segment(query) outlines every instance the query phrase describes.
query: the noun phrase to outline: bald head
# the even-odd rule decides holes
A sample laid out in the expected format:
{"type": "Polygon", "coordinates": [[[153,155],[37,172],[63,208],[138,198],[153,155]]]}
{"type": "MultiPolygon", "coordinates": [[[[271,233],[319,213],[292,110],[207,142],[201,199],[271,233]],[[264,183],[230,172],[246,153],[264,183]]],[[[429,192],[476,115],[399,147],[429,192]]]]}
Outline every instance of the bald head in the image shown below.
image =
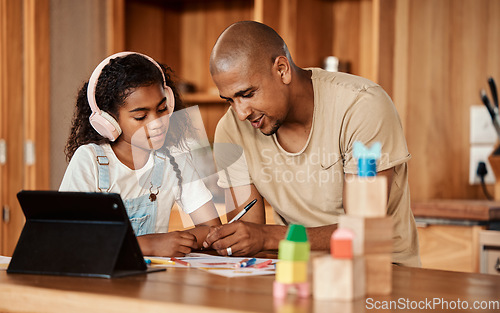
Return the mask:
{"type": "Polygon", "coordinates": [[[243,69],[247,68],[260,69],[264,67],[270,68],[275,60],[278,56],[286,56],[291,64],[292,62],[287,46],[281,37],[271,28],[261,23],[250,21],[244,21],[235,23],[228,27],[219,37],[213,48],[210,58],[210,71],[212,75],[222,72],[228,71],[237,66],[243,69]]]}

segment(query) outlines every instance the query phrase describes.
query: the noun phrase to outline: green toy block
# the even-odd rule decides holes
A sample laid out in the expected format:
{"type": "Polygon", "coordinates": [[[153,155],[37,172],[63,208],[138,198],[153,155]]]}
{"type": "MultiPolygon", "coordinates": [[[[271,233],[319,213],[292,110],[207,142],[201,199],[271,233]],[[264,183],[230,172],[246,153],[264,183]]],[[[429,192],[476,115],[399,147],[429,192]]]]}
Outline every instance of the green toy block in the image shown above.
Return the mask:
{"type": "Polygon", "coordinates": [[[295,224],[291,224],[288,229],[285,239],[289,241],[296,242],[306,242],[308,241],[305,227],[302,225],[295,224]]]}
{"type": "Polygon", "coordinates": [[[308,261],[310,254],[310,246],[309,242],[297,242],[286,240],[281,240],[279,244],[278,258],[281,260],[292,261],[308,261]]]}

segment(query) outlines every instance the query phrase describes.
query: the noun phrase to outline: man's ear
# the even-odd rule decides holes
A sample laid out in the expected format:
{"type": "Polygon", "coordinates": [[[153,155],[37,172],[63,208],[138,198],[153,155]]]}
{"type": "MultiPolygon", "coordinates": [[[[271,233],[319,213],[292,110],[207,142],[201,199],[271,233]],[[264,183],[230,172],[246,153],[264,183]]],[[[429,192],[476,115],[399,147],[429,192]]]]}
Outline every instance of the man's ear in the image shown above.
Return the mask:
{"type": "Polygon", "coordinates": [[[277,75],[278,75],[282,78],[281,79],[284,84],[288,84],[291,82],[292,76],[290,63],[288,59],[284,56],[280,56],[275,59],[273,67],[273,71],[276,71],[277,75]]]}

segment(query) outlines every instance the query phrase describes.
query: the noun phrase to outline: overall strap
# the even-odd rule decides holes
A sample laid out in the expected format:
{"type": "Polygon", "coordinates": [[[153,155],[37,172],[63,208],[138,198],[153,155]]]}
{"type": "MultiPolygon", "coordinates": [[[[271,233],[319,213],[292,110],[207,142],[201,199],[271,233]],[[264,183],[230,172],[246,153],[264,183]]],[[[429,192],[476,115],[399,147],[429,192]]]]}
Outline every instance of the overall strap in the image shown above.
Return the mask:
{"type": "Polygon", "coordinates": [[[163,180],[165,169],[165,162],[167,157],[165,153],[158,150],[154,152],[154,166],[152,171],[151,186],[151,190],[154,191],[158,191],[158,190],[161,186],[163,180]]]}
{"type": "Polygon", "coordinates": [[[109,164],[109,160],[106,155],[103,148],[99,145],[92,143],[92,145],[95,150],[97,156],[96,160],[98,165],[98,187],[99,191],[107,192],[109,190],[110,186],[109,164]]]}

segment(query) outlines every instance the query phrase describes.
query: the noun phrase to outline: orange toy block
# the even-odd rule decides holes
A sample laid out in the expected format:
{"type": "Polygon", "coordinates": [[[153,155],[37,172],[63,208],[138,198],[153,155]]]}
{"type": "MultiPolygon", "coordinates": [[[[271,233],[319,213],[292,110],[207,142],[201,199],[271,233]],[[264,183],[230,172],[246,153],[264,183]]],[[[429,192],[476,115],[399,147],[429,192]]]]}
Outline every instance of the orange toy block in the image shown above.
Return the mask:
{"type": "Polygon", "coordinates": [[[347,259],[352,259],[353,255],[353,246],[354,234],[351,230],[344,228],[340,228],[333,232],[331,237],[331,241],[330,248],[332,257],[336,258],[347,259]]]}

